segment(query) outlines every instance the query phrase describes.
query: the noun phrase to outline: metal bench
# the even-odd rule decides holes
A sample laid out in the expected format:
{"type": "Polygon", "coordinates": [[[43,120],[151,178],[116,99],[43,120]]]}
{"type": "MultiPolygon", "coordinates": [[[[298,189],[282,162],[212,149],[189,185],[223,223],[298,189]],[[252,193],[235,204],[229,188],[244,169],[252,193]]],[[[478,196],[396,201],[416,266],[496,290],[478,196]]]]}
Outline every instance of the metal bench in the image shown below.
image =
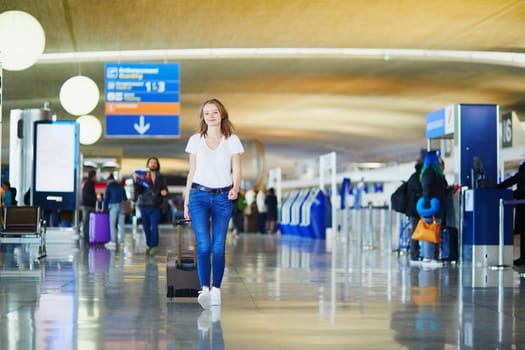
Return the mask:
{"type": "Polygon", "coordinates": [[[47,254],[45,244],[46,226],[41,213],[40,207],[36,206],[11,206],[5,208],[4,215],[4,223],[0,232],[0,244],[39,244],[39,250],[38,259],[44,258],[47,254]]]}

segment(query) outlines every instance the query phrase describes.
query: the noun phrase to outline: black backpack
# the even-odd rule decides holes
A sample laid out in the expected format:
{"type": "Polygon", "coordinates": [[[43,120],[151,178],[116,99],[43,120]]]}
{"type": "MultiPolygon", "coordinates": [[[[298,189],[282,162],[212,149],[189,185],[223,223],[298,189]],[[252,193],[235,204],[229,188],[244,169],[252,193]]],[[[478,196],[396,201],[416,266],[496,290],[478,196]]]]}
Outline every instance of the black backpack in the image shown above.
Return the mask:
{"type": "Polygon", "coordinates": [[[392,209],[398,212],[402,213],[406,213],[408,205],[408,182],[403,181],[401,185],[392,193],[391,198],[391,205],[392,209]]]}

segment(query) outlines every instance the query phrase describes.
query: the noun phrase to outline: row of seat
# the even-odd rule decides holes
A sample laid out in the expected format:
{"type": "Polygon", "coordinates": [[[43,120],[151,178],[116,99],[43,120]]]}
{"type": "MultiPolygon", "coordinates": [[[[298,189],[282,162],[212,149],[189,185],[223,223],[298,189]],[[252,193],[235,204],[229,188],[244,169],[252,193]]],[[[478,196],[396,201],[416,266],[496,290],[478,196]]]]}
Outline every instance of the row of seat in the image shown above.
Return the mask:
{"type": "Polygon", "coordinates": [[[1,227],[0,234],[0,244],[21,244],[25,243],[34,244],[39,244],[39,250],[38,259],[45,257],[47,255],[45,246],[46,224],[42,216],[42,212],[40,206],[10,206],[5,208],[4,213],[4,222],[1,227]]]}

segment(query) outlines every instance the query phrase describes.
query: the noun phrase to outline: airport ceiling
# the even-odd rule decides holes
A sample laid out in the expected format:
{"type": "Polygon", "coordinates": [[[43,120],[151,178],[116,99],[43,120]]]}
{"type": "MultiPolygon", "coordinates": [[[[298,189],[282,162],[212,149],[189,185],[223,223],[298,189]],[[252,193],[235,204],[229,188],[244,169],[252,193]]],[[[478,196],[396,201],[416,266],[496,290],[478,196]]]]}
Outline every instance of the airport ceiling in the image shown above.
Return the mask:
{"type": "MultiPolygon", "coordinates": [[[[170,171],[185,170],[187,156],[183,151],[187,138],[197,128],[199,107],[203,100],[214,96],[222,100],[229,111],[237,133],[243,140],[259,140],[264,147],[267,168],[282,167],[285,174],[292,174],[294,168],[335,150],[341,167],[352,163],[412,161],[425,145],[425,113],[456,103],[497,103],[501,111],[514,110],[518,115],[525,110],[525,66],[523,62],[487,63],[477,58],[449,58],[448,51],[481,51],[521,53],[525,51],[525,0],[465,0],[459,1],[371,0],[267,0],[263,1],[241,0],[210,1],[206,0],[0,0],[0,12],[11,10],[26,11],[39,20],[46,33],[45,56],[52,53],[143,50],[180,50],[179,54],[129,60],[124,54],[121,61],[181,63],[181,138],[177,140],[151,139],[102,139],[94,145],[80,148],[86,156],[118,154],[124,160],[139,160],[142,167],[146,156],[158,155],[170,171]],[[220,49],[215,52],[191,55],[189,49],[220,49]],[[221,54],[221,49],[244,49],[237,54],[221,54]],[[288,50],[284,48],[334,50],[288,50]],[[367,52],[363,49],[384,49],[367,52]]],[[[64,61],[42,59],[29,69],[21,71],[4,71],[2,159],[6,162],[9,110],[15,108],[38,108],[49,100],[59,119],[73,119],[60,106],[58,96],[61,85],[69,78],[80,73],[94,79],[102,93],[104,88],[104,58],[96,58],[64,61]]],[[[104,93],[94,113],[104,124],[104,93]]]]}

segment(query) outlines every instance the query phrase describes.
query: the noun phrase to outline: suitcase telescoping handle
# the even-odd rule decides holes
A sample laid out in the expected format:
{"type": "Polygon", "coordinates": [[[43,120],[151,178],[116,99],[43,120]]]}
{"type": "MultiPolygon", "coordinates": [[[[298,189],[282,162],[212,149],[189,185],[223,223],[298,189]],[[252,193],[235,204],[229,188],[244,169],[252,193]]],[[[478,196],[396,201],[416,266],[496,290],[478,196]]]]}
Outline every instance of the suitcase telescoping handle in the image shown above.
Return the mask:
{"type": "MultiPolygon", "coordinates": [[[[186,225],[191,224],[191,219],[180,219],[176,221],[176,225],[178,226],[177,232],[178,230],[177,251],[177,262],[178,266],[182,266],[182,226],[186,225]]],[[[194,256],[194,266],[196,266],[196,248],[195,246],[193,250],[194,256]]]]}

